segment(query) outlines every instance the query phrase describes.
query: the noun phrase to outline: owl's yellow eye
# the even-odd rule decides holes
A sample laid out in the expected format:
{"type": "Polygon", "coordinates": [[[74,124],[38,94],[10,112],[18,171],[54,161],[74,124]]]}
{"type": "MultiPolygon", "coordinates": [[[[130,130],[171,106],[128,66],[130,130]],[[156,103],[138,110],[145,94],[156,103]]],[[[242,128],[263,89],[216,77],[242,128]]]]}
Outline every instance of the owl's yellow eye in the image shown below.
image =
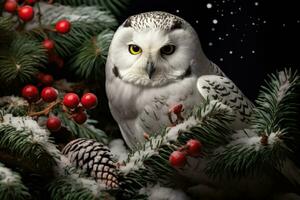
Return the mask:
{"type": "Polygon", "coordinates": [[[136,55],[142,53],[142,49],[138,46],[136,45],[129,45],[129,52],[134,55],[136,55]]]}
{"type": "Polygon", "coordinates": [[[170,55],[174,53],[176,47],[173,45],[166,45],[164,46],[160,49],[161,53],[166,55],[170,55]]]}

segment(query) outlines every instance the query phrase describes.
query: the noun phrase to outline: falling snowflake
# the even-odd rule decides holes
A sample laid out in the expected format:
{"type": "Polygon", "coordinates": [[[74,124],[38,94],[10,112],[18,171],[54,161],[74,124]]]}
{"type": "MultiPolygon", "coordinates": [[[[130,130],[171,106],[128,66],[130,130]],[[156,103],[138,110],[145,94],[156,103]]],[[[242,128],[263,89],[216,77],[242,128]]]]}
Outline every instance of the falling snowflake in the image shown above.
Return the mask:
{"type": "Polygon", "coordinates": [[[217,19],[213,19],[212,23],[213,21],[213,24],[217,24],[218,22],[218,20],[217,19]]]}
{"type": "Polygon", "coordinates": [[[233,51],[229,51],[229,54],[233,54],[233,51]]]}
{"type": "Polygon", "coordinates": [[[254,5],[257,6],[260,4],[257,2],[255,2],[254,5]]]}
{"type": "Polygon", "coordinates": [[[212,7],[212,4],[211,3],[207,3],[206,7],[209,9],[213,8],[212,7]]]}
{"type": "Polygon", "coordinates": [[[213,43],[211,42],[208,43],[209,46],[213,46],[213,43]]]}

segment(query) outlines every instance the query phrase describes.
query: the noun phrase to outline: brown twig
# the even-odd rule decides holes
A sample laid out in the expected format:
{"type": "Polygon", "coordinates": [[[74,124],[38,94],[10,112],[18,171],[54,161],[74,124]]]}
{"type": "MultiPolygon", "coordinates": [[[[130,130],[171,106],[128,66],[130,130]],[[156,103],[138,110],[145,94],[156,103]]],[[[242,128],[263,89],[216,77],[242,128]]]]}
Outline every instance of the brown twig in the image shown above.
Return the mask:
{"type": "Polygon", "coordinates": [[[30,111],[29,116],[34,117],[32,116],[36,116],[47,115],[45,116],[49,115],[49,114],[53,108],[57,105],[61,103],[61,101],[57,101],[50,103],[44,110],[36,112],[31,112],[30,111]]]}

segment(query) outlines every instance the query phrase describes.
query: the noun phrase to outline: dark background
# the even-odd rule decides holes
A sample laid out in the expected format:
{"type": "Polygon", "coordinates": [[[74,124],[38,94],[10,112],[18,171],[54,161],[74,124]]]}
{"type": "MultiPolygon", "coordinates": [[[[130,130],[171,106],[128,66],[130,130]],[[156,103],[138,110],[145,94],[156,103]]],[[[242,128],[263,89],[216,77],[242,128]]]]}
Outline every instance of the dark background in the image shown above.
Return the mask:
{"type": "MultiPolygon", "coordinates": [[[[187,20],[197,31],[201,41],[203,49],[207,56],[223,70],[250,99],[255,99],[260,87],[268,73],[287,67],[295,68],[299,67],[300,63],[298,59],[300,55],[299,47],[300,43],[300,11],[296,0],[275,1],[259,0],[186,0],[137,0],[131,6],[126,16],[147,11],[152,11],[157,10],[170,12],[187,20]],[[213,6],[209,9],[207,5],[209,2],[213,6]],[[214,19],[218,20],[217,24],[212,23],[214,19]]],[[[125,20],[125,16],[121,21],[125,20]]]]}

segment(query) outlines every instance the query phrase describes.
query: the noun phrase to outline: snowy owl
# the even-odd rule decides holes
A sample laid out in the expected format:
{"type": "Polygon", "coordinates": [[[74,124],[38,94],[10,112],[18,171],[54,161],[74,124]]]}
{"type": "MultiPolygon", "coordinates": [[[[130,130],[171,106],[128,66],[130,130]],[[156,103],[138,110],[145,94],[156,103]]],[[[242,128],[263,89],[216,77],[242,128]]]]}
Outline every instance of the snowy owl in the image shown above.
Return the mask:
{"type": "Polygon", "coordinates": [[[224,74],[218,67],[205,56],[201,47],[201,44],[195,31],[190,24],[181,18],[165,12],[148,12],[129,17],[118,29],[115,34],[111,43],[107,60],[106,69],[106,90],[112,114],[119,126],[125,141],[130,148],[134,148],[138,144],[144,141],[145,132],[149,135],[156,133],[166,126],[172,125],[175,121],[175,116],[170,116],[170,109],[180,105],[183,113],[179,116],[183,119],[190,113],[194,106],[198,105],[206,99],[216,99],[230,106],[237,113],[237,119],[234,124],[235,129],[246,127],[252,108],[252,104],[232,82],[224,74]]]}

